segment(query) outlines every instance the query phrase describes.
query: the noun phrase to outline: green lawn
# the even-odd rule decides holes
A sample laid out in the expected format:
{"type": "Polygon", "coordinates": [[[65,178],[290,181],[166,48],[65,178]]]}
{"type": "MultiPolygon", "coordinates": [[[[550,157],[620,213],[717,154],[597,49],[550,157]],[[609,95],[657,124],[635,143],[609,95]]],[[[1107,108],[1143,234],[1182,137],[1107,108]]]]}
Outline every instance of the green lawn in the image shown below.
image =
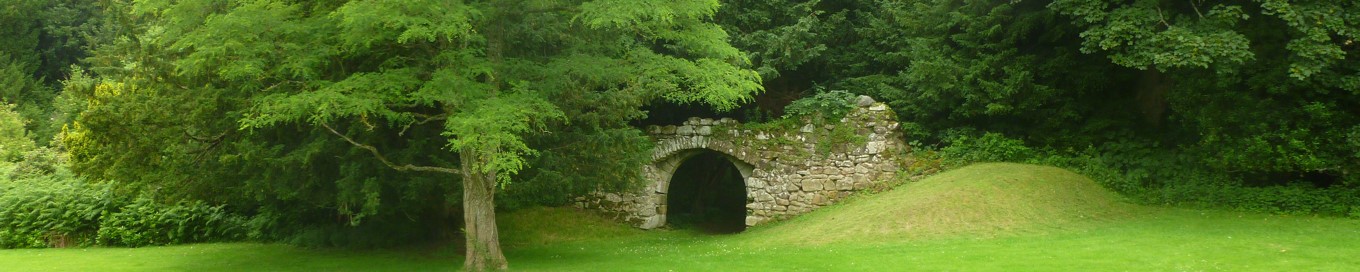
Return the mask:
{"type": "MultiPolygon", "coordinates": [[[[748,230],[742,234],[713,236],[682,230],[639,231],[584,212],[566,208],[530,209],[504,215],[500,220],[512,270],[544,271],[746,271],[764,270],[841,271],[925,270],[1002,271],[1360,271],[1360,220],[1141,207],[1126,204],[1079,176],[1054,168],[1007,164],[992,164],[965,168],[879,194],[859,197],[796,219],[748,230]]],[[[448,251],[414,250],[359,251],[302,249],[281,245],[241,243],[192,245],[127,249],[120,248],[0,250],[0,270],[29,271],[409,271],[456,270],[462,257],[448,251]]]]}

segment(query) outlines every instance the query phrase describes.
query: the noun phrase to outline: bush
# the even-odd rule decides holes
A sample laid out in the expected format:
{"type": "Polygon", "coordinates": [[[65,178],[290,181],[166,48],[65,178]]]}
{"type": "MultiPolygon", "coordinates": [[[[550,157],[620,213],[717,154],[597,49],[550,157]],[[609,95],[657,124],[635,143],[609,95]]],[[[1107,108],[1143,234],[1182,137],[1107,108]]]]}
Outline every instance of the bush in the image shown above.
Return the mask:
{"type": "Polygon", "coordinates": [[[1025,145],[1023,141],[1006,137],[998,133],[986,133],[979,137],[972,137],[965,135],[956,136],[946,141],[950,144],[940,150],[941,155],[947,164],[954,166],[960,166],[972,163],[983,162],[1023,162],[1036,157],[1036,152],[1025,145]]]}
{"type": "Polygon", "coordinates": [[[91,244],[91,239],[97,230],[99,216],[106,211],[112,198],[108,186],[84,183],[67,175],[50,175],[45,177],[0,182],[0,248],[59,247],[91,244]]]}
{"type": "Polygon", "coordinates": [[[1322,188],[1316,187],[1307,182],[1284,180],[1277,182],[1283,185],[1252,187],[1243,185],[1244,174],[1215,169],[1204,161],[1209,155],[1163,148],[1150,143],[1124,142],[1114,142],[1065,155],[1051,154],[1036,163],[1059,166],[1074,170],[1090,177],[1111,189],[1129,196],[1144,203],[1185,207],[1222,209],[1280,214],[1317,214],[1360,217],[1360,189],[1353,185],[1338,185],[1322,188]]]}
{"type": "Polygon", "coordinates": [[[52,174],[13,180],[0,180],[0,248],[28,248],[102,245],[125,246],[139,246],[240,239],[244,237],[244,218],[227,213],[222,206],[213,206],[200,202],[183,202],[171,205],[159,204],[144,196],[131,200],[114,194],[113,186],[103,183],[90,183],[75,177],[62,168],[52,174]]]}
{"type": "Polygon", "coordinates": [[[13,168],[8,173],[8,177],[13,180],[29,179],[53,174],[66,163],[64,155],[49,147],[42,147],[28,151],[23,154],[23,160],[15,163],[13,168]]]}
{"type": "Polygon", "coordinates": [[[5,161],[10,162],[19,160],[24,153],[34,148],[35,144],[29,137],[28,132],[25,128],[27,121],[18,112],[14,111],[15,105],[0,103],[0,161],[5,161]]]}
{"type": "Polygon", "coordinates": [[[1000,134],[986,133],[977,138],[975,131],[956,131],[946,138],[949,145],[939,149],[938,156],[945,169],[977,162],[1001,161],[1033,163],[1061,167],[1082,173],[1110,189],[1147,204],[1200,208],[1209,208],[1283,214],[1320,214],[1360,218],[1360,184],[1345,182],[1321,188],[1304,181],[1288,180],[1273,181],[1277,185],[1253,187],[1244,185],[1243,180],[1251,173],[1235,173],[1215,168],[1207,162],[1212,154],[1162,147],[1153,142],[1125,141],[1109,142],[1079,150],[1047,150],[1028,147],[1022,141],[1008,138],[1000,134]]]}
{"type": "Polygon", "coordinates": [[[816,95],[799,99],[792,102],[784,108],[785,112],[785,118],[792,117],[804,117],[821,116],[823,120],[813,120],[816,121],[831,121],[838,120],[848,114],[850,110],[854,109],[856,95],[846,91],[839,90],[835,91],[830,91],[820,92],[816,95]]]}
{"type": "Polygon", "coordinates": [[[97,244],[137,247],[141,246],[174,244],[228,240],[240,240],[246,236],[245,218],[227,213],[222,206],[211,206],[201,201],[181,202],[171,205],[160,204],[148,197],[140,197],[107,214],[100,220],[97,235],[97,244]]]}

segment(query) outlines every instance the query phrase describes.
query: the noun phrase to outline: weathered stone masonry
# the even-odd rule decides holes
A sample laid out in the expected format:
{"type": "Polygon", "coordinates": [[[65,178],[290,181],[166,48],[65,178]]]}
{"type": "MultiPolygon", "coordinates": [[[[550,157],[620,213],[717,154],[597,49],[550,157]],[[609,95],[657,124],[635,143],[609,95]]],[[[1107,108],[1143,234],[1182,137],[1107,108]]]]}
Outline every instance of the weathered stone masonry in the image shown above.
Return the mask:
{"type": "Polygon", "coordinates": [[[818,125],[808,121],[797,127],[753,129],[726,118],[719,120],[692,118],[682,124],[648,128],[648,133],[656,143],[651,164],[644,166],[647,186],[641,191],[628,193],[601,193],[591,197],[578,198],[578,206],[606,211],[643,229],[657,228],[666,224],[666,198],[672,174],[684,161],[706,149],[724,154],[740,171],[746,186],[746,226],[752,226],[801,214],[833,203],[855,192],[873,187],[892,178],[899,168],[908,146],[902,143],[894,113],[882,103],[875,103],[867,97],[861,97],[859,105],[838,123],[818,125]]]}

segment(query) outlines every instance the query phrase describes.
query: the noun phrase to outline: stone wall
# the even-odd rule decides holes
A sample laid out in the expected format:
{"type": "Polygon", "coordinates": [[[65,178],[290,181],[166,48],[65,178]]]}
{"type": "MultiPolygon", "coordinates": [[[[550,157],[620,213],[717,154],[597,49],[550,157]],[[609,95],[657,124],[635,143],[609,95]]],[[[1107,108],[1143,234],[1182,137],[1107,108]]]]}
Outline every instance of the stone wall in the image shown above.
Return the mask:
{"type": "Polygon", "coordinates": [[[746,225],[753,226],[774,220],[781,220],[831,204],[855,192],[881,186],[892,178],[902,165],[909,147],[903,143],[894,113],[882,103],[875,103],[867,97],[861,97],[859,105],[838,122],[817,122],[806,120],[800,124],[751,126],[725,118],[720,120],[692,118],[680,125],[652,126],[647,131],[656,143],[651,164],[645,166],[646,186],[642,191],[623,193],[602,193],[577,199],[577,206],[608,212],[643,229],[660,227],[666,224],[666,194],[674,171],[687,159],[705,149],[722,153],[740,170],[747,189],[747,210],[746,225]]]}

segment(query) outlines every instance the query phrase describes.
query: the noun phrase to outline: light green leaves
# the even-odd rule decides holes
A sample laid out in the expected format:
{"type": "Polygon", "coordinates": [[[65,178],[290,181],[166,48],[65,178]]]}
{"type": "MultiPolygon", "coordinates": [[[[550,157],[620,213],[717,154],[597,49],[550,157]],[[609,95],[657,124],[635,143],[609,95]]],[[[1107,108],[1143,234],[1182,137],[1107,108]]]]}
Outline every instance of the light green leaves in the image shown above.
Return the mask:
{"type": "Polygon", "coordinates": [[[395,106],[408,103],[407,94],[423,84],[415,68],[385,70],[373,73],[356,73],[336,83],[316,82],[316,89],[293,94],[285,93],[275,93],[257,99],[257,104],[241,121],[241,129],[249,129],[273,126],[278,124],[302,121],[315,125],[327,124],[341,119],[374,117],[392,124],[403,124],[411,121],[412,117],[395,106]]]}
{"type": "Polygon", "coordinates": [[[474,37],[473,21],[481,12],[458,0],[363,0],[346,2],[330,16],[338,20],[342,30],[338,34],[347,48],[368,48],[377,44],[389,43],[406,44],[417,41],[422,42],[451,41],[474,37]]]}
{"type": "Polygon", "coordinates": [[[35,147],[34,142],[28,137],[28,133],[25,127],[27,122],[20,114],[14,111],[14,105],[10,104],[0,103],[0,163],[13,162],[19,159],[27,152],[35,147]]]}
{"type": "Polygon", "coordinates": [[[475,156],[482,156],[485,164],[473,165],[472,170],[488,173],[497,173],[498,183],[503,185],[510,182],[510,178],[526,166],[526,157],[537,153],[523,141],[523,134],[547,133],[546,129],[549,122],[565,121],[567,117],[553,105],[532,91],[521,88],[517,88],[509,92],[468,104],[466,108],[454,114],[445,122],[443,135],[448,137],[449,147],[452,151],[471,153],[475,156]]]}
{"type": "Polygon", "coordinates": [[[597,29],[610,29],[640,34],[641,38],[673,43],[676,46],[669,48],[700,57],[718,59],[742,64],[746,61],[739,50],[727,43],[727,34],[720,26],[705,21],[714,15],[718,7],[717,1],[708,0],[658,1],[598,0],[581,4],[582,13],[574,19],[584,22],[586,26],[597,29]]]}

